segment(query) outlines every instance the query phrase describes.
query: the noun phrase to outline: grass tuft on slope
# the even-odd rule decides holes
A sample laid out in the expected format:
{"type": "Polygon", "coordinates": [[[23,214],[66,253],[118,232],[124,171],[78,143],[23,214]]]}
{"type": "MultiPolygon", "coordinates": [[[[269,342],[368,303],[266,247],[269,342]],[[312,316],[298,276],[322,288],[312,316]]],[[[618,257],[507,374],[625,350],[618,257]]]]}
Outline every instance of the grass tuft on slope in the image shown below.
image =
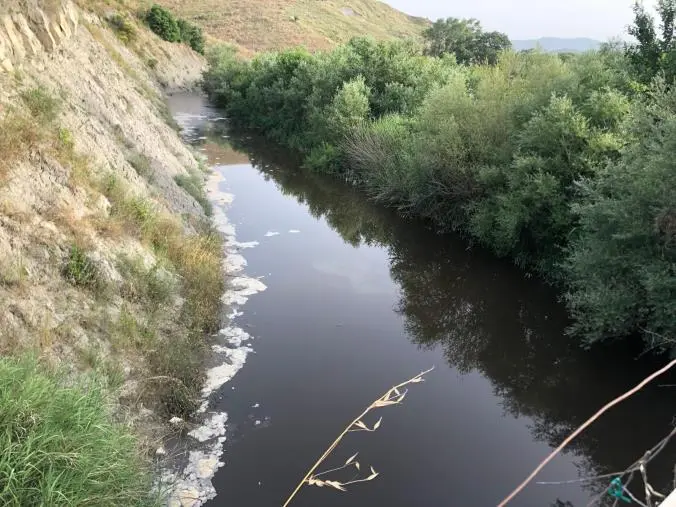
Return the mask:
{"type": "Polygon", "coordinates": [[[0,471],[0,505],[8,507],[97,505],[103,507],[132,506],[143,507],[159,504],[150,496],[151,480],[134,438],[124,426],[113,421],[104,386],[95,380],[69,382],[64,371],[45,369],[44,365],[33,359],[0,358],[0,471]]]}

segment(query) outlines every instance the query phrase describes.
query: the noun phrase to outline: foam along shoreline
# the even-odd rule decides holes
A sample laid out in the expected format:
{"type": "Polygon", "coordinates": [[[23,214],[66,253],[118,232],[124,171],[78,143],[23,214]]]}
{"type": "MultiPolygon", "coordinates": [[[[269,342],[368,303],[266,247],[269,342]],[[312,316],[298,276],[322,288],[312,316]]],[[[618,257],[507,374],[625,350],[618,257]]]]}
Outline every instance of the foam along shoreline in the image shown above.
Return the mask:
{"type": "MultiPolygon", "coordinates": [[[[203,400],[197,415],[202,424],[188,433],[190,453],[184,469],[164,474],[163,483],[169,483],[172,491],[167,504],[171,507],[198,507],[217,495],[211,482],[217,470],[225,464],[222,459],[226,432],[227,413],[211,410],[211,396],[229,382],[244,365],[248,355],[254,351],[250,344],[252,337],[239,327],[230,324],[219,331],[217,343],[213,348],[215,365],[206,371],[206,381],[202,391],[203,400]]],[[[224,270],[228,279],[227,289],[222,298],[224,304],[230,308],[229,322],[242,313],[238,309],[253,295],[267,288],[260,280],[245,276],[246,259],[239,252],[243,249],[256,247],[257,243],[237,243],[234,224],[228,221],[226,212],[235,197],[220,190],[220,184],[225,177],[215,168],[207,181],[207,195],[214,206],[214,224],[225,237],[224,270]]]]}

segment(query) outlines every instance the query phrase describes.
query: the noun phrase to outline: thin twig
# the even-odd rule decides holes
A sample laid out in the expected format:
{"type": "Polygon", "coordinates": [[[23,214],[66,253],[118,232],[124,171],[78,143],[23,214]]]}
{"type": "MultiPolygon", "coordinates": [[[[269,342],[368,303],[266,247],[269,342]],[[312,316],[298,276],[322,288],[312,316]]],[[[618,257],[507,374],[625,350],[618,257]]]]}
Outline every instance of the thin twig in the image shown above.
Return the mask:
{"type": "Polygon", "coordinates": [[[659,376],[665,373],[676,365],[676,360],[673,360],[664,367],[649,376],[632,389],[613,400],[604,406],[566,438],[560,445],[545,458],[517,488],[498,504],[498,507],[504,507],[508,503],[526,487],[539,472],[573,440],[589,426],[611,408],[633,395],[659,376]]]}
{"type": "MultiPolygon", "coordinates": [[[[641,463],[644,458],[640,458],[631,465],[625,470],[621,472],[611,473],[571,480],[557,481],[540,481],[535,483],[539,485],[559,485],[572,484],[584,482],[591,482],[597,480],[618,477],[622,478],[629,473],[629,478],[624,485],[625,488],[630,484],[636,471],[638,471],[641,463]]],[[[676,434],[676,425],[669,434],[652,447],[646,454],[650,456],[645,461],[646,466],[651,461],[655,459],[668,443],[676,434]]],[[[608,493],[605,488],[603,491],[592,498],[586,506],[591,507],[596,504],[608,493]]],[[[676,466],[674,472],[674,490],[676,490],[676,466]]],[[[661,494],[651,488],[652,492],[657,496],[662,496],[661,494]]],[[[615,507],[620,502],[617,499],[612,506],[615,507]]]]}
{"type": "Polygon", "coordinates": [[[314,477],[319,477],[327,474],[333,472],[345,469],[346,468],[351,466],[353,464],[346,464],[344,465],[318,473],[314,474],[314,477]]]}
{"type": "Polygon", "coordinates": [[[647,507],[653,507],[652,501],[652,497],[649,484],[648,482],[647,473],[645,465],[645,459],[650,458],[649,453],[646,453],[639,467],[643,480],[647,507]]]}
{"type": "Polygon", "coordinates": [[[627,473],[627,471],[621,472],[604,474],[591,477],[586,477],[577,479],[560,481],[538,481],[534,484],[543,485],[559,485],[572,484],[586,482],[591,482],[597,480],[603,479],[612,478],[623,475],[627,473]]]}
{"type": "MultiPolygon", "coordinates": [[[[606,474],[593,477],[576,480],[556,482],[539,482],[536,484],[565,484],[589,481],[596,479],[615,477],[623,477],[629,473],[629,478],[623,487],[628,487],[632,480],[634,475],[638,470],[644,458],[642,457],[637,460],[624,471],[611,474],[606,474]]],[[[676,434],[676,426],[674,426],[669,434],[652,447],[646,454],[650,456],[645,461],[646,465],[660,454],[669,442],[676,434]]],[[[587,506],[590,507],[598,503],[606,494],[607,490],[605,490],[591,499],[587,506]]],[[[676,490],[676,465],[674,471],[674,485],[673,489],[676,490]]],[[[662,495],[656,491],[651,487],[651,489],[656,496],[662,495]]]]}
{"type": "MultiPolygon", "coordinates": [[[[366,408],[361,414],[349,423],[338,437],[333,442],[309,470],[303,479],[296,487],[285,502],[282,507],[287,507],[298,493],[305,483],[312,477],[314,472],[321,464],[332,452],[338,445],[341,441],[356,424],[361,421],[364,416],[374,409],[385,405],[377,405],[381,400],[388,399],[392,393],[396,393],[398,398],[397,402],[390,404],[395,404],[401,401],[406,393],[400,394],[399,389],[409,384],[420,381],[424,375],[432,371],[435,368],[433,367],[428,370],[422,372],[408,380],[397,385],[391,388],[373,403],[366,408]]],[[[354,481],[351,483],[360,482],[364,481],[354,481]]]]}
{"type": "Polygon", "coordinates": [[[636,503],[642,507],[651,507],[652,504],[650,503],[647,505],[636,498],[627,487],[623,487],[623,491],[636,503]]]}

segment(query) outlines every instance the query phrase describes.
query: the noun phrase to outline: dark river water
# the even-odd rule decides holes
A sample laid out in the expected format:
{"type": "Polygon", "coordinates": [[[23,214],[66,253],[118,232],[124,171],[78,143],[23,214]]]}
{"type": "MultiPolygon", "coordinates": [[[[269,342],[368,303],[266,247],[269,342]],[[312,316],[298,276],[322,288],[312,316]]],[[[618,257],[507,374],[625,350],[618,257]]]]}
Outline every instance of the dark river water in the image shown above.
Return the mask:
{"type": "MultiPolygon", "coordinates": [[[[261,277],[269,289],[250,298],[236,322],[254,337],[247,365],[224,388],[218,405],[230,415],[224,462],[214,481],[218,494],[209,506],[279,506],[343,427],[389,387],[435,365],[426,382],[413,385],[403,405],[382,408],[366,422],[384,418],[377,433],[350,433],[320,470],[336,467],[357,451],[364,469],[370,464],[381,474],[373,481],[351,486],[348,492],[306,486],[291,505],[299,507],[386,506],[390,507],[495,506],[566,436],[605,403],[639,381],[665,361],[615,347],[584,351],[564,333],[568,321],[553,289],[456,237],[436,235],[421,223],[405,220],[337,181],[313,176],[302,170],[283,153],[260,149],[261,143],[226,131],[226,122],[194,117],[191,138],[225,179],[223,190],[236,196],[226,215],[236,224],[239,242],[259,241],[258,247],[245,250],[248,276],[261,277]]],[[[564,481],[624,470],[669,432],[676,407],[676,379],[664,377],[599,420],[541,473],[536,481],[564,481]]],[[[585,506],[597,496],[605,502],[609,479],[561,485],[531,484],[510,506],[585,506]]],[[[653,486],[664,487],[672,480],[676,446],[672,444],[648,469],[653,486]]],[[[217,116],[199,96],[175,96],[170,100],[174,113],[217,116]]]]}

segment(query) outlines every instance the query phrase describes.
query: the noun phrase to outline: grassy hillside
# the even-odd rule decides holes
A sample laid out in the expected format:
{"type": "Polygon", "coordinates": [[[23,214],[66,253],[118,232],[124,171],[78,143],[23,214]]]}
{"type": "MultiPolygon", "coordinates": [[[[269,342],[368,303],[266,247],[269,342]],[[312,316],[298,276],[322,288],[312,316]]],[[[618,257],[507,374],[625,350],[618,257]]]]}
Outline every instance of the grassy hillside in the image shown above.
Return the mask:
{"type": "Polygon", "coordinates": [[[303,45],[311,49],[325,49],[359,35],[371,35],[379,39],[399,37],[419,37],[422,30],[427,25],[427,20],[409,16],[377,0],[196,0],[189,2],[181,0],[159,0],[160,4],[170,8],[178,14],[202,26],[210,36],[236,44],[251,52],[303,45]]]}

